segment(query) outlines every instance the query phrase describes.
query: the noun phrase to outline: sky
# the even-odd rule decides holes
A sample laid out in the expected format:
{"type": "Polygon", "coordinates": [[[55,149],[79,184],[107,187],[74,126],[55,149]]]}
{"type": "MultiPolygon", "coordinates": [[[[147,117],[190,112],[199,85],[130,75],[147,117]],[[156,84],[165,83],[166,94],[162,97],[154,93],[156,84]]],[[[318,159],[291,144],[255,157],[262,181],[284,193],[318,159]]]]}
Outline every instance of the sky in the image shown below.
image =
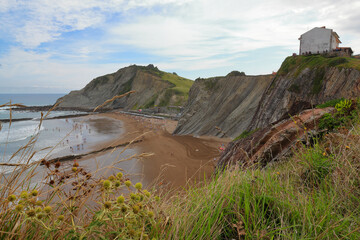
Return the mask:
{"type": "Polygon", "coordinates": [[[288,56],[299,51],[299,36],[312,28],[324,26],[338,32],[343,47],[350,46],[357,55],[360,51],[360,1],[356,0],[245,0],[65,0],[0,0],[0,93],[64,93],[82,88],[93,79],[99,76],[114,72],[131,64],[144,65],[153,64],[163,71],[175,72],[179,75],[193,80],[199,77],[204,78],[225,75],[233,70],[243,71],[248,75],[268,74],[278,70],[283,60],[288,56]]]}

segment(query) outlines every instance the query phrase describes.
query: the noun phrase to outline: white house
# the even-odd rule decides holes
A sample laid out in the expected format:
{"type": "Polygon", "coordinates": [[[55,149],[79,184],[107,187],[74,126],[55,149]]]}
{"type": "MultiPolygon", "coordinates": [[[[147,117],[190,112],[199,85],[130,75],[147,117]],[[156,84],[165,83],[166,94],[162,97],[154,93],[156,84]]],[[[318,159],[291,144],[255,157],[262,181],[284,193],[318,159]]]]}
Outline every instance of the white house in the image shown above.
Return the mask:
{"type": "Polygon", "coordinates": [[[316,27],[301,35],[299,39],[300,41],[300,49],[299,54],[301,55],[310,54],[325,53],[329,53],[337,49],[339,49],[339,43],[342,43],[340,42],[338,34],[331,29],[328,29],[324,27],[316,27]]]}

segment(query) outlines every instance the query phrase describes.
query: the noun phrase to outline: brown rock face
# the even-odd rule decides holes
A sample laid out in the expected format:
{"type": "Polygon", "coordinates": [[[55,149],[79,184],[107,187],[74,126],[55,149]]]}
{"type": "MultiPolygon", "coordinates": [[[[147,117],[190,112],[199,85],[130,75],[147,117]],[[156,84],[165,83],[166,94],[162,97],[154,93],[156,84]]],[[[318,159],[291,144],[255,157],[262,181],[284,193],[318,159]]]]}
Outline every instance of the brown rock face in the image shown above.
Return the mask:
{"type": "Polygon", "coordinates": [[[269,84],[270,84],[273,77],[272,75],[251,76],[246,76],[243,74],[229,74],[228,76],[205,79],[197,79],[191,88],[189,94],[189,98],[177,127],[173,133],[183,135],[187,134],[200,135],[208,135],[224,137],[236,137],[249,127],[252,118],[257,108],[262,95],[269,84]]]}
{"type": "MultiPolygon", "coordinates": [[[[130,91],[135,91],[135,92],[123,98],[117,99],[103,108],[107,109],[122,108],[127,109],[152,107],[164,99],[167,93],[166,91],[176,86],[172,83],[162,78],[163,74],[169,74],[161,71],[152,65],[146,67],[133,65],[121,69],[114,73],[102,76],[94,79],[82,89],[77,91],[73,91],[58,100],[59,104],[59,108],[68,108],[93,109],[102,104],[107,100],[130,91]]],[[[181,105],[185,105],[185,97],[171,93],[167,104],[171,105],[176,103],[181,105]]]]}
{"type": "Polygon", "coordinates": [[[355,69],[351,69],[332,67],[325,67],[321,68],[306,68],[299,72],[299,68],[295,68],[294,70],[283,76],[277,76],[268,87],[261,100],[257,110],[252,119],[249,129],[254,129],[266,127],[267,125],[280,120],[285,119],[305,109],[308,109],[315,105],[321,104],[332,99],[347,98],[351,98],[360,96],[360,71],[355,69]]]}
{"type": "Polygon", "coordinates": [[[262,167],[266,166],[269,162],[278,160],[278,159],[291,153],[291,150],[298,141],[306,141],[309,134],[315,134],[318,121],[325,113],[329,113],[334,111],[334,108],[330,107],[323,109],[312,109],[306,110],[291,119],[281,121],[273,126],[268,126],[243,139],[230,143],[221,157],[217,165],[217,169],[221,169],[228,165],[238,164],[244,168],[256,165],[262,167]]]}

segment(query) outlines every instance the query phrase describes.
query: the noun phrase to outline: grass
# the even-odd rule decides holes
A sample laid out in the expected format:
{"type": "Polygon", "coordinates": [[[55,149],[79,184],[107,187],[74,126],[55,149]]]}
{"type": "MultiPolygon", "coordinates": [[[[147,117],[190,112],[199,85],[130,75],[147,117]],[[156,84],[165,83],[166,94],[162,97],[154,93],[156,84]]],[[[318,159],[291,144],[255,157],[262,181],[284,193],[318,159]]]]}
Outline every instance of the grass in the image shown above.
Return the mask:
{"type": "Polygon", "coordinates": [[[236,137],[233,141],[236,141],[247,137],[251,135],[260,129],[253,129],[255,130],[247,131],[248,130],[243,131],[240,135],[236,137]]]}
{"type": "Polygon", "coordinates": [[[266,168],[256,168],[242,169],[236,166],[227,169],[200,183],[187,186],[183,191],[168,193],[159,197],[152,191],[145,191],[140,183],[134,184],[114,165],[107,167],[115,172],[108,177],[95,178],[96,172],[86,172],[85,168],[75,163],[68,168],[62,164],[51,164],[44,161],[48,174],[42,181],[46,186],[38,185],[30,189],[29,184],[40,163],[29,165],[19,165],[17,170],[1,182],[0,195],[0,239],[360,239],[360,125],[355,120],[353,125],[346,125],[347,129],[327,134],[312,146],[301,145],[296,148],[292,157],[266,168]],[[122,189],[128,190],[125,194],[122,189]]]}
{"type": "Polygon", "coordinates": [[[311,68],[309,69],[318,68],[332,67],[343,68],[350,68],[355,69],[360,71],[360,59],[353,58],[347,57],[327,57],[320,55],[315,55],[305,56],[299,55],[301,56],[290,56],[285,59],[280,68],[277,74],[283,76],[295,70],[294,75],[295,77],[299,75],[305,68],[311,68]]]}
{"type": "Polygon", "coordinates": [[[172,85],[164,91],[166,92],[158,93],[156,95],[156,99],[152,98],[146,103],[141,108],[150,108],[155,106],[155,102],[157,102],[157,98],[160,97],[158,106],[162,107],[163,106],[167,106],[171,104],[177,106],[184,105],[187,100],[190,89],[194,82],[194,81],[179,76],[175,73],[169,73],[161,71],[152,65],[146,67],[142,66],[138,66],[141,70],[157,76],[163,81],[169,82],[172,85]]]}

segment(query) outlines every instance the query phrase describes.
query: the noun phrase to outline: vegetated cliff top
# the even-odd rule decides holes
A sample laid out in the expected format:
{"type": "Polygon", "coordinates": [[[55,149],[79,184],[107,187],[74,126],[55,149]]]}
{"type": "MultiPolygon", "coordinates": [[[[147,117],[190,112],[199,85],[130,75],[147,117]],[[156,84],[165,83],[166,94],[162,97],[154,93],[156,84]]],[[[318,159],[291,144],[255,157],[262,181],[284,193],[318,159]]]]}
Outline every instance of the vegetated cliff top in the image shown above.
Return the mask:
{"type": "Polygon", "coordinates": [[[163,107],[172,105],[179,106],[183,106],[188,98],[188,92],[194,81],[179,76],[175,73],[168,73],[160,70],[152,64],[145,66],[141,66],[133,65],[120,69],[116,72],[95,78],[82,89],[77,91],[73,91],[58,100],[63,102],[59,103],[59,107],[78,108],[94,108],[109,99],[115,96],[120,95],[133,90],[136,92],[121,99],[117,99],[113,102],[107,105],[106,108],[123,108],[128,109],[151,108],[155,106],[163,107]]]}
{"type": "Polygon", "coordinates": [[[295,76],[297,76],[306,68],[318,68],[333,67],[342,68],[355,69],[360,71],[360,59],[349,57],[329,57],[325,55],[314,55],[306,56],[301,55],[297,56],[290,56],[285,59],[276,75],[283,76],[296,69],[295,76]]]}

